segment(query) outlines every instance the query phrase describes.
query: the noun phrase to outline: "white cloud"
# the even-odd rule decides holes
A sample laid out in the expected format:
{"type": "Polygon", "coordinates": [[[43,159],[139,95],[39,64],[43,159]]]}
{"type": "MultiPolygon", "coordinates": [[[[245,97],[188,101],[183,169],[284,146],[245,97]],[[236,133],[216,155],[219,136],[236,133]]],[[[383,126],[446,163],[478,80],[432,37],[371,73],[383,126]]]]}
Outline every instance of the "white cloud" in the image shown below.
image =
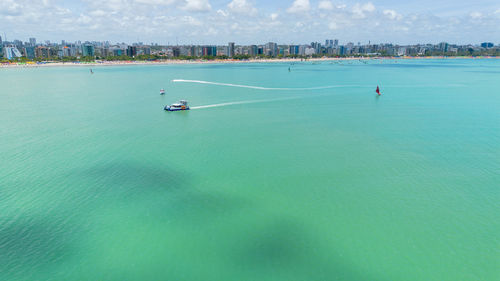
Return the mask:
{"type": "Polygon", "coordinates": [[[306,12],[310,10],[310,4],[309,0],[295,0],[292,5],[287,10],[287,12],[292,13],[301,13],[306,12]]]}
{"type": "Polygon", "coordinates": [[[325,10],[333,10],[334,8],[334,6],[332,2],[327,0],[323,0],[325,1],[320,1],[318,5],[318,9],[325,10]]]}
{"type": "Polygon", "coordinates": [[[368,12],[372,12],[375,11],[375,6],[370,2],[367,3],[362,6],[362,8],[363,10],[368,12]]]}
{"type": "Polygon", "coordinates": [[[383,13],[385,16],[392,20],[399,20],[403,17],[395,11],[393,10],[384,10],[383,13]]]}
{"type": "Polygon", "coordinates": [[[185,6],[184,4],[181,8],[184,10],[192,12],[206,12],[211,10],[211,6],[208,0],[185,0],[185,6]]]}
{"type": "Polygon", "coordinates": [[[478,12],[473,10],[463,11],[452,16],[438,16],[427,13],[421,14],[418,10],[406,15],[391,9],[379,10],[368,0],[358,0],[358,4],[339,5],[340,0],[288,0],[290,5],[284,9],[257,10],[255,6],[261,0],[78,0],[82,5],[62,5],[62,0],[0,0],[0,31],[5,29],[9,38],[24,40],[33,36],[41,40],[106,40],[132,43],[136,40],[161,43],[172,42],[176,36],[182,37],[186,43],[203,44],[215,44],[231,41],[235,41],[242,44],[261,43],[270,40],[282,43],[295,43],[299,44],[328,38],[334,34],[344,41],[361,41],[373,38],[373,34],[380,34],[379,42],[391,42],[395,43],[447,41],[457,43],[478,43],[486,35],[496,38],[500,37],[498,22],[500,15],[498,8],[478,12]]]}
{"type": "Polygon", "coordinates": [[[220,9],[215,12],[219,15],[224,16],[222,17],[227,17],[229,14],[225,11],[220,9]]]}
{"type": "Polygon", "coordinates": [[[338,25],[334,22],[330,22],[328,26],[328,28],[332,30],[336,30],[338,29],[338,25]]]}
{"type": "Polygon", "coordinates": [[[246,0],[234,0],[227,5],[228,9],[232,12],[239,13],[246,13],[251,15],[255,15],[257,13],[257,9],[249,2],[246,0]]]}
{"type": "Polygon", "coordinates": [[[102,10],[95,10],[89,13],[89,14],[94,17],[100,17],[108,15],[109,14],[102,10]]]}
{"type": "Polygon", "coordinates": [[[352,11],[355,18],[365,18],[366,16],[366,12],[370,13],[375,11],[375,6],[370,2],[363,4],[362,5],[358,3],[353,6],[352,11]]]}
{"type": "Polygon", "coordinates": [[[0,14],[7,15],[12,15],[10,16],[19,15],[22,11],[22,6],[14,1],[15,0],[3,0],[1,1],[0,2],[0,14]]]}
{"type": "Polygon", "coordinates": [[[184,22],[189,25],[196,26],[201,26],[202,24],[202,22],[198,20],[191,16],[185,16],[182,18],[183,22],[184,22]]]}
{"type": "Polygon", "coordinates": [[[88,24],[92,22],[92,18],[89,17],[89,16],[82,14],[78,17],[77,21],[78,23],[83,24],[88,24]]]}
{"type": "Polygon", "coordinates": [[[151,5],[170,5],[175,3],[177,1],[175,0],[135,0],[136,3],[151,5]]]}
{"type": "Polygon", "coordinates": [[[219,32],[215,29],[211,27],[210,27],[207,32],[207,35],[211,36],[219,34],[217,33],[219,32]]]}
{"type": "Polygon", "coordinates": [[[473,19],[478,19],[482,18],[483,14],[482,16],[482,13],[478,12],[472,12],[471,14],[470,12],[470,17],[473,19]]]}

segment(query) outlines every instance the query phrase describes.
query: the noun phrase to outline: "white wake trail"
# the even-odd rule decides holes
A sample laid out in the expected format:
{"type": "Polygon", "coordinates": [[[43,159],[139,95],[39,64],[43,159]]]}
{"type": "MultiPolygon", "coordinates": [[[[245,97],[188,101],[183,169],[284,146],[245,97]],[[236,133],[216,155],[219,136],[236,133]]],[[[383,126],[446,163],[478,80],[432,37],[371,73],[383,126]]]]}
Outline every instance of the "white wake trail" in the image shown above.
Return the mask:
{"type": "Polygon", "coordinates": [[[317,90],[334,88],[347,87],[351,87],[355,85],[347,85],[325,86],[320,87],[300,88],[272,88],[256,86],[244,85],[232,84],[206,81],[196,80],[175,79],[171,81],[173,82],[182,83],[192,83],[205,84],[223,86],[233,87],[246,88],[260,90],[281,90],[294,91],[313,90],[317,90]]]}
{"type": "Polygon", "coordinates": [[[190,107],[190,109],[201,109],[217,107],[221,107],[226,106],[243,104],[260,103],[267,102],[282,101],[286,100],[301,99],[306,97],[290,97],[288,98],[269,99],[253,100],[243,101],[231,102],[216,104],[206,105],[200,106],[190,107]]]}

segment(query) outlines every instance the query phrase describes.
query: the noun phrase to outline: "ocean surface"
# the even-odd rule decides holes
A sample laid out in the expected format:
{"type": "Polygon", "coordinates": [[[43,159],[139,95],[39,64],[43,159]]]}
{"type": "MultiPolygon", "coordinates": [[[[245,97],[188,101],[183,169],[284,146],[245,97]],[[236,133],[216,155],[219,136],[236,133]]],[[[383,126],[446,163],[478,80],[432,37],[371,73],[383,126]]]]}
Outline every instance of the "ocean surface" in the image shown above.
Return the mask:
{"type": "Polygon", "coordinates": [[[500,280],[500,59],[449,59],[445,60],[386,60],[330,62],[171,65],[96,67],[71,67],[0,69],[0,280],[111,280],[226,281],[407,280],[500,280]],[[181,99],[189,100],[192,110],[183,112],[164,112],[163,107],[181,99]],[[383,96],[374,94],[378,84],[383,96]],[[167,89],[164,96],[158,95],[161,88],[167,89]]]}

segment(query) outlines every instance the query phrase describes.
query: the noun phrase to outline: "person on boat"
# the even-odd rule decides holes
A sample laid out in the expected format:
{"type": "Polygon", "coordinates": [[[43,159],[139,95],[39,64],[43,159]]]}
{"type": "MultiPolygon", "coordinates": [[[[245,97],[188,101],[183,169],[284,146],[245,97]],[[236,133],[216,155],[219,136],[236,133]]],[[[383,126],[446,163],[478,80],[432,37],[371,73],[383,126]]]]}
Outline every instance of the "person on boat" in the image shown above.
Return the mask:
{"type": "Polygon", "coordinates": [[[380,86],[377,86],[376,91],[376,92],[378,95],[379,97],[381,94],[379,87],[380,86]]]}

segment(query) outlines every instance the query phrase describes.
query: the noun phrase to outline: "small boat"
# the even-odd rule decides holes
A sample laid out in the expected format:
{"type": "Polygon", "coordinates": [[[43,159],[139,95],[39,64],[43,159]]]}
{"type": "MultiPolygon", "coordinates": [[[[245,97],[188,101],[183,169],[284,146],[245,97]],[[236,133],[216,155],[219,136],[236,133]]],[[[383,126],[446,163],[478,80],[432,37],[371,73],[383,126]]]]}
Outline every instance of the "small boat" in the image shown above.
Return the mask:
{"type": "Polygon", "coordinates": [[[160,90],[160,95],[164,95],[165,94],[165,90],[163,89],[160,90]]]}
{"type": "Polygon", "coordinates": [[[184,100],[181,100],[177,103],[175,103],[169,106],[168,105],[164,107],[164,110],[169,111],[176,111],[189,110],[188,102],[184,100]]]}

